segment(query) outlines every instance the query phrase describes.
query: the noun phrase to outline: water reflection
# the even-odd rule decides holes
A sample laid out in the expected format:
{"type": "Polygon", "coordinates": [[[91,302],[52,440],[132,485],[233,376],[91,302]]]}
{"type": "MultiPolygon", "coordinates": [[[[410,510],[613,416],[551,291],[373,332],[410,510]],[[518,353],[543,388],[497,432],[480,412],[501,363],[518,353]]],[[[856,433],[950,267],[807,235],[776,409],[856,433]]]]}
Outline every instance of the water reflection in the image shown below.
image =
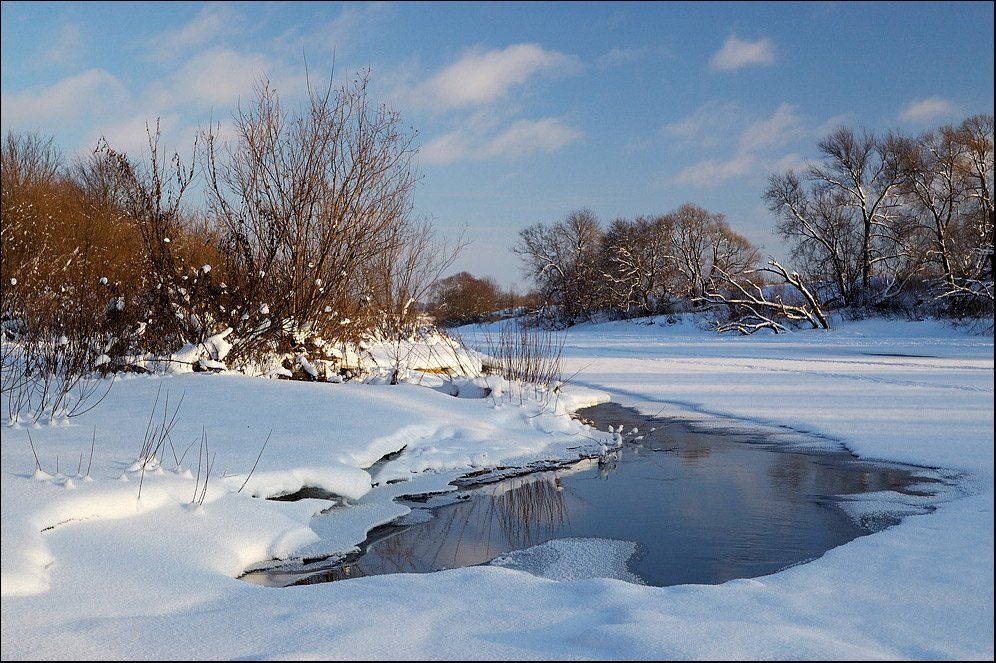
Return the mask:
{"type": "Polygon", "coordinates": [[[462,494],[458,503],[436,508],[432,520],[405,528],[390,529],[368,545],[366,553],[359,559],[302,579],[298,584],[309,584],[365,575],[404,572],[424,572],[482,564],[505,552],[526,548],[562,535],[570,529],[562,473],[544,472],[485,485],[462,494]]]}
{"type": "Polygon", "coordinates": [[[834,496],[889,490],[903,491],[912,484],[924,482],[908,468],[864,463],[845,453],[805,453],[780,451],[752,433],[700,430],[682,422],[656,420],[611,403],[587,409],[583,415],[605,431],[609,425],[641,428],[642,441],[627,444],[611,458],[581,463],[568,469],[528,475],[433,498],[412,507],[433,509],[433,517],[412,525],[387,527],[372,534],[358,558],[326,568],[311,567],[288,573],[255,574],[247,579],[268,584],[310,584],[373,574],[434,571],[486,563],[500,555],[562,537],[598,537],[638,542],[640,552],[629,562],[629,569],[649,584],[716,583],[739,577],[757,577],[821,555],[827,550],[869,532],[834,506],[834,496]]]}

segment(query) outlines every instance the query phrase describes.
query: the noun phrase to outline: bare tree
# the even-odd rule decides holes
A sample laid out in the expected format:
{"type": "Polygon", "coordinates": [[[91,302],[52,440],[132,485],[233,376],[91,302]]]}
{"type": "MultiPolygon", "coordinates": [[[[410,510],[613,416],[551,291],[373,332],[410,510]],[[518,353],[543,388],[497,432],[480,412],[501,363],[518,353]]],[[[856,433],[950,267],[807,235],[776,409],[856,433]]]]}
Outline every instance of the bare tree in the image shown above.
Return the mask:
{"type": "Polygon", "coordinates": [[[984,303],[983,310],[991,315],[993,302],[994,220],[993,185],[994,158],[993,119],[992,115],[976,115],[968,118],[955,130],[956,140],[962,145],[963,157],[956,165],[956,174],[963,179],[965,199],[960,217],[954,229],[953,243],[956,248],[957,272],[953,284],[943,296],[961,298],[971,304],[984,303]]]}
{"type": "MultiPolygon", "coordinates": [[[[804,181],[792,172],[771,176],[765,195],[770,209],[780,217],[779,234],[794,241],[793,256],[805,262],[812,276],[830,278],[837,288],[844,306],[856,303],[859,297],[872,302],[876,297],[870,290],[877,265],[897,264],[902,255],[903,246],[896,243],[897,196],[900,177],[900,161],[895,137],[880,139],[869,133],[856,134],[850,128],[839,128],[818,144],[823,160],[808,167],[804,181]]],[[[894,292],[895,288],[885,287],[878,294],[877,299],[894,292]]]]}
{"type": "Polygon", "coordinates": [[[398,245],[398,228],[408,222],[417,175],[413,169],[414,133],[404,131],[398,114],[383,106],[375,107],[368,97],[366,75],[338,87],[331,81],[321,91],[310,87],[307,103],[299,114],[285,112],[275,90],[263,80],[250,107],[237,109],[234,118],[235,140],[224,146],[216,132],[204,135],[210,210],[224,234],[227,284],[232,295],[227,323],[235,330],[233,357],[246,358],[291,346],[303,336],[320,336],[330,340],[354,337],[366,312],[363,267],[398,245]]]}
{"type": "Polygon", "coordinates": [[[607,283],[607,304],[625,315],[633,313],[645,315],[657,311],[669,304],[669,300],[677,296],[677,273],[672,253],[673,219],[666,214],[650,218],[642,216],[633,221],[618,219],[612,222],[604,238],[602,267],[603,277],[607,283]]]}
{"type": "Polygon", "coordinates": [[[584,209],[571,212],[565,219],[551,225],[537,224],[521,230],[519,242],[512,250],[522,258],[527,273],[537,285],[546,310],[555,319],[569,323],[590,318],[602,306],[602,292],[599,266],[602,241],[602,233],[598,219],[592,211],[584,209]]]}
{"type": "Polygon", "coordinates": [[[860,263],[862,291],[868,291],[874,264],[883,257],[875,242],[877,228],[888,225],[889,216],[899,180],[899,163],[890,140],[881,140],[868,133],[856,134],[848,128],[840,128],[819,143],[818,148],[824,156],[823,163],[810,166],[809,177],[820,187],[833,189],[842,195],[838,200],[856,212],[860,225],[862,242],[860,263]]]}
{"type": "Polygon", "coordinates": [[[722,214],[716,214],[691,204],[685,204],[670,215],[673,229],[672,242],[672,257],[685,282],[684,295],[694,299],[704,294],[717,274],[725,273],[741,273],[751,268],[758,260],[758,252],[748,240],[732,230],[722,214]]]}
{"type": "Polygon", "coordinates": [[[944,284],[949,288],[954,285],[951,238],[953,225],[959,217],[969,184],[960,174],[960,165],[966,157],[966,149],[952,126],[946,126],[935,132],[927,132],[916,139],[906,141],[900,156],[901,174],[900,191],[904,194],[911,212],[918,220],[920,226],[929,233],[931,246],[925,257],[939,266],[944,284]]]}
{"type": "Polygon", "coordinates": [[[562,221],[550,225],[538,224],[520,231],[520,241],[513,250],[522,258],[527,273],[536,285],[547,312],[555,321],[568,324],[590,319],[596,314],[624,315],[645,314],[673,307],[678,300],[701,296],[720,272],[738,274],[753,267],[758,258],[758,251],[747,239],[732,230],[722,214],[716,214],[688,203],[670,214],[639,218],[634,221],[616,219],[604,233],[594,214],[587,210],[572,212],[562,221]]]}

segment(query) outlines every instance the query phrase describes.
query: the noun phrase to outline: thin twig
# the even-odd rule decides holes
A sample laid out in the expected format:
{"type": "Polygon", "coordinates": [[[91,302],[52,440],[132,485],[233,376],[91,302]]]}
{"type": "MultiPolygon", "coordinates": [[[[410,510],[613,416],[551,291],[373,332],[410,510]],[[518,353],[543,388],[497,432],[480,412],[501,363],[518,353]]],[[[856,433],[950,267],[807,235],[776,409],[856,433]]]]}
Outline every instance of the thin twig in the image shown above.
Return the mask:
{"type": "Polygon", "coordinates": [[[89,477],[91,469],[95,442],[96,427],[94,426],[92,441],[91,446],[90,455],[86,477],[89,477]]]}
{"type": "Polygon", "coordinates": [[[241,493],[242,490],[247,484],[255,470],[265,448],[272,434],[272,428],[266,438],[260,450],[256,460],[250,472],[246,478],[244,482],[237,492],[237,493],[241,493]]]}
{"type": "Polygon", "coordinates": [[[29,430],[26,430],[31,448],[33,454],[36,461],[36,470],[41,471],[41,466],[40,461],[34,446],[29,430]]]}

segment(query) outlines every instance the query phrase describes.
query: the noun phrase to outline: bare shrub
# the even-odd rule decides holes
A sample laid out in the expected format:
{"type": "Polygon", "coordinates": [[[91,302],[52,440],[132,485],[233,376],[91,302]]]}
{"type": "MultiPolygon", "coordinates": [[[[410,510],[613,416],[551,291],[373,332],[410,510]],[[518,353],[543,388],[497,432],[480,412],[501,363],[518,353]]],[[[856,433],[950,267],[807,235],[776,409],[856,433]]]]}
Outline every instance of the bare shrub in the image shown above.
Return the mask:
{"type": "Polygon", "coordinates": [[[48,141],[32,134],[10,134],[6,137],[0,162],[2,196],[2,304],[3,348],[2,391],[8,400],[10,421],[53,420],[81,415],[100,400],[112,384],[95,375],[108,339],[106,292],[100,286],[108,281],[98,276],[109,260],[100,240],[99,228],[108,221],[104,216],[93,214],[77,183],[63,170],[61,158],[48,141]]]}
{"type": "Polygon", "coordinates": [[[141,237],[141,249],[136,260],[143,272],[138,278],[140,292],[136,303],[141,313],[142,347],[147,351],[166,356],[186,343],[198,343],[218,332],[225,288],[216,284],[214,270],[221,260],[217,234],[206,220],[184,207],[184,198],[196,177],[194,160],[184,161],[177,152],[170,155],[161,148],[158,124],[154,127],[147,127],[148,157],[136,161],[103,142],[98,150],[102,158],[111,164],[121,195],[125,217],[141,237]]]}
{"type": "Polygon", "coordinates": [[[501,390],[501,398],[518,399],[520,404],[524,401],[525,395],[531,392],[546,403],[551,396],[558,394],[562,384],[562,359],[565,336],[540,327],[520,324],[513,319],[500,324],[496,334],[489,328],[484,328],[484,346],[487,357],[484,367],[486,372],[496,375],[506,381],[507,389],[501,390]]]}

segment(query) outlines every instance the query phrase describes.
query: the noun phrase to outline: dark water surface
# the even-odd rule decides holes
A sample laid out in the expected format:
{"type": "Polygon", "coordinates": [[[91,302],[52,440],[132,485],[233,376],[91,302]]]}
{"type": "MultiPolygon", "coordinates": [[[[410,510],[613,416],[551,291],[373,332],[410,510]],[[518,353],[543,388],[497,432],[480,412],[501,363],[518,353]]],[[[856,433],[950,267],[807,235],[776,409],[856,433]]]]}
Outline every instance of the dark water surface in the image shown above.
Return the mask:
{"type": "Polygon", "coordinates": [[[662,586],[690,583],[720,583],[731,579],[761,576],[821,556],[825,551],[896,522],[895,515],[854,521],[838,505],[839,497],[884,490],[918,495],[928,480],[914,468],[860,461],[844,451],[799,451],[790,446],[769,444],[760,433],[700,428],[679,420],[649,417],[610,402],[580,411],[580,416],[602,430],[622,425],[627,432],[622,449],[605,462],[586,461],[566,469],[536,473],[408,502],[415,512],[395,523],[373,530],[358,554],[346,559],[252,572],[243,579],[270,585],[310,584],[366,575],[405,572],[427,572],[487,563],[499,555],[565,537],[603,538],[637,542],[637,549],[626,568],[647,584],[662,586]]]}

